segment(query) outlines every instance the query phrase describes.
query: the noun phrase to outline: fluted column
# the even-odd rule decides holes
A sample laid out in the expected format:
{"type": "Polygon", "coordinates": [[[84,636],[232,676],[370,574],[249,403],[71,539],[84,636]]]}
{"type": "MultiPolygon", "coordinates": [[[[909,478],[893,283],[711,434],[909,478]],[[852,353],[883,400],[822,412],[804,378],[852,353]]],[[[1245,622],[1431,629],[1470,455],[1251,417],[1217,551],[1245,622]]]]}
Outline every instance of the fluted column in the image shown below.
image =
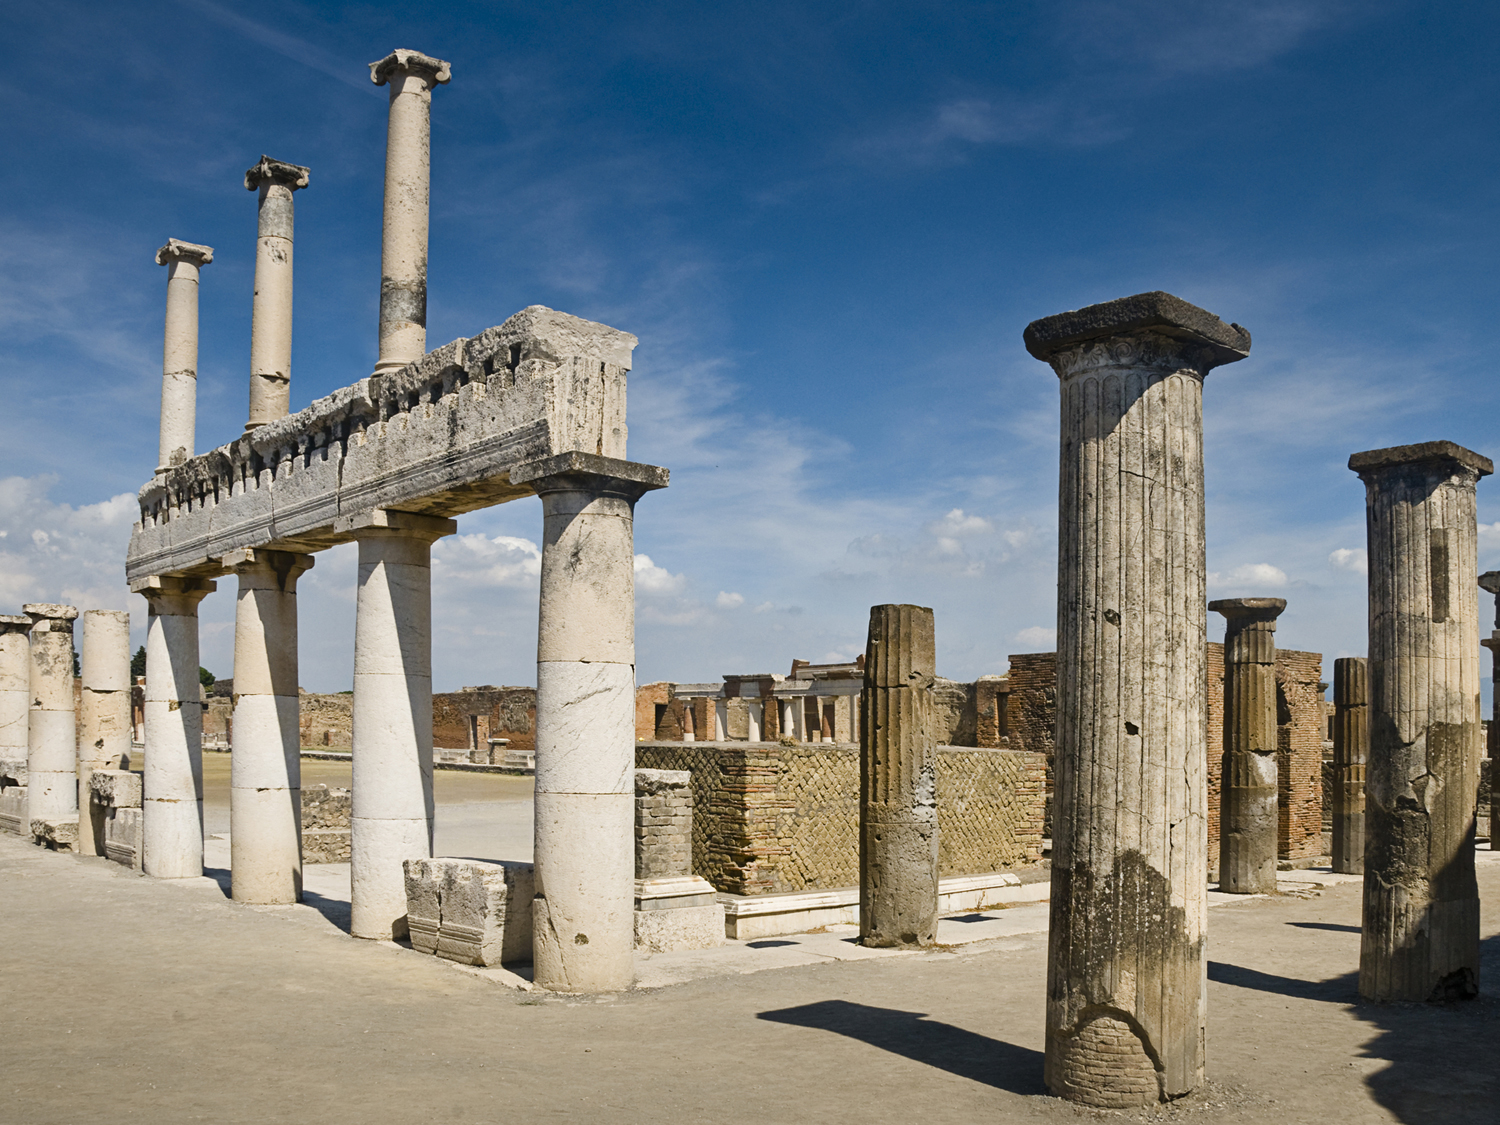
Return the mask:
{"type": "Polygon", "coordinates": [[[103,824],[95,825],[90,814],[90,778],[95,770],[119,769],[131,750],[130,614],[122,611],[88,610],[83,615],[80,709],[78,728],[76,772],[79,831],[78,849],[81,854],[104,855],[103,824]]]}
{"type": "Polygon", "coordinates": [[[1490,821],[1489,850],[1500,850],[1500,814],[1500,773],[1500,691],[1495,688],[1500,682],[1500,571],[1491,571],[1479,576],[1478,585],[1496,597],[1495,628],[1489,637],[1481,640],[1480,644],[1491,652],[1492,708],[1487,737],[1487,751],[1489,763],[1491,799],[1489,813],[1490,821]]]}
{"type": "Polygon", "coordinates": [[[32,622],[27,615],[0,615],[0,761],[27,763],[29,756],[30,658],[29,634],[32,622]]]}
{"type": "Polygon", "coordinates": [[[935,788],[936,760],[934,616],[931,608],[890,604],[871,607],[862,692],[859,702],[863,712],[860,769],[860,943],[880,947],[921,947],[935,942],[938,913],[938,830],[935,788]]]}
{"type": "Polygon", "coordinates": [[[1054,366],[1062,393],[1058,608],[1058,718],[1046,1034],[1046,1083],[1054,1095],[1095,1106],[1127,1107],[1182,1095],[1203,1082],[1205,1033],[1206,792],[1205,731],[1206,635],[1201,400],[1203,378],[1212,367],[1245,358],[1250,334],[1166,293],[1148,293],[1036,321],[1024,333],[1029,352],[1054,366]]]}
{"type": "Polygon", "coordinates": [[[75,821],[78,815],[76,761],[77,737],[73,666],[73,625],[79,611],[73,606],[35,602],[21,607],[32,623],[30,634],[30,689],[28,773],[28,816],[30,820],[75,821]]]}
{"type": "Polygon", "coordinates": [[[1276,889],[1278,809],[1278,792],[1275,622],[1287,603],[1280,598],[1238,598],[1210,602],[1208,610],[1224,615],[1227,621],[1224,648],[1225,678],[1220,812],[1219,890],[1231,893],[1274,893],[1276,889]]]}
{"type": "Polygon", "coordinates": [[[158,473],[194,456],[198,349],[199,274],[202,267],[213,261],[213,251],[211,247],[170,239],[156,254],[157,264],[169,266],[165,320],[158,473]]]}
{"type": "Polygon", "coordinates": [[[1476,483],[1494,470],[1489,459],[1450,442],[1441,441],[1356,453],[1348,463],[1366,485],[1369,585],[1369,753],[1366,783],[1364,896],[1359,990],[1366,999],[1423,1001],[1468,998],[1477,993],[1479,966],[1479,904],[1473,855],[1480,735],[1477,572],[1476,483]]]}
{"type": "Polygon", "coordinates": [[[221,560],[239,576],[235,629],[231,780],[231,888],[234,901],[265,904],[286,904],[300,901],[302,889],[298,639],[296,585],[298,577],[313,565],[313,556],[245,548],[221,560]]]}
{"type": "Polygon", "coordinates": [[[252,317],[251,367],[247,432],[289,414],[289,389],[293,310],[294,191],[308,186],[310,169],[274,160],[265,155],[244,174],[246,190],[258,191],[258,232],[252,317]]]}
{"type": "Polygon", "coordinates": [[[1368,663],[1364,657],[1337,658],[1334,663],[1334,716],[1333,739],[1334,801],[1332,827],[1332,868],[1336,873],[1362,874],[1364,870],[1365,838],[1365,785],[1369,743],[1368,722],[1368,663]]]}
{"type": "Polygon", "coordinates": [[[409,50],[400,49],[370,66],[372,82],[390,87],[387,156],[385,177],[379,341],[379,358],[374,370],[376,374],[398,369],[421,358],[425,352],[430,174],[430,109],[433,88],[451,81],[450,63],[409,50]]]}

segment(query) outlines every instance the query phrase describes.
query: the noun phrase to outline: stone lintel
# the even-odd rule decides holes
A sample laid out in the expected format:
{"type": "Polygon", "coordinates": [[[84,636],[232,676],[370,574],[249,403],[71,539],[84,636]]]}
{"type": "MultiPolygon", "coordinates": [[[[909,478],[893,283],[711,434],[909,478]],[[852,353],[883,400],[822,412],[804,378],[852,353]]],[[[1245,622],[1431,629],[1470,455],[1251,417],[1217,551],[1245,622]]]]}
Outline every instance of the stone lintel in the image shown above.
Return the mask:
{"type": "Polygon", "coordinates": [[[669,483],[669,470],[661,467],[575,451],[570,451],[520,465],[510,471],[510,482],[515,485],[528,485],[539,494],[548,491],[560,491],[572,488],[583,488],[606,493],[618,493],[634,500],[652,490],[666,488],[669,483]]]}
{"type": "Polygon", "coordinates": [[[74,620],[78,617],[79,611],[75,606],[53,603],[29,603],[22,606],[22,610],[33,626],[46,622],[52,625],[51,629],[42,631],[70,631],[74,620]]]}
{"type": "Polygon", "coordinates": [[[30,617],[23,615],[0,615],[0,635],[11,633],[29,631],[32,622],[30,617]]]}
{"type": "Polygon", "coordinates": [[[306,554],[260,547],[262,548],[239,548],[219,557],[219,563],[225,571],[231,571],[244,566],[252,566],[260,562],[270,562],[274,567],[278,563],[285,563],[289,569],[295,569],[301,572],[312,569],[315,564],[315,555],[306,554]]]}
{"type": "Polygon", "coordinates": [[[1246,358],[1251,348],[1250,332],[1236,324],[1225,324],[1217,316],[1168,293],[1155,290],[1035,320],[1024,331],[1023,340],[1030,355],[1046,362],[1055,354],[1079,344],[1142,331],[1148,331],[1197,344],[1209,350],[1213,367],[1246,358]]]}
{"type": "Polygon", "coordinates": [[[438,538],[457,533],[457,521],[450,519],[390,509],[377,508],[337,517],[334,522],[334,532],[356,534],[365,530],[390,530],[438,538]]]}
{"type": "Polygon", "coordinates": [[[369,64],[372,82],[378,86],[385,85],[396,70],[404,69],[426,78],[430,84],[447,84],[451,79],[451,64],[414,50],[397,48],[385,58],[369,64]]]}
{"type": "Polygon", "coordinates": [[[160,575],[148,575],[130,580],[129,585],[131,592],[149,596],[155,593],[172,595],[177,594],[200,593],[205,595],[216,591],[218,583],[204,578],[160,575]]]}
{"type": "Polygon", "coordinates": [[[247,190],[254,191],[266,183],[282,185],[292,190],[308,187],[310,168],[276,160],[263,154],[258,163],[246,171],[244,181],[247,190]]]}
{"type": "Polygon", "coordinates": [[[1495,467],[1490,459],[1450,441],[1434,441],[1359,452],[1350,456],[1347,467],[1363,477],[1366,473],[1401,465],[1419,465],[1449,462],[1473,470],[1479,478],[1492,474],[1495,467]]]}
{"type": "Polygon", "coordinates": [[[1217,600],[1209,603],[1207,608],[1211,612],[1217,612],[1230,619],[1244,619],[1250,621],[1274,621],[1285,610],[1287,603],[1283,598],[1249,597],[1217,600]]]}
{"type": "Polygon", "coordinates": [[[1480,575],[1478,579],[1479,587],[1492,594],[1500,594],[1500,571],[1489,571],[1480,575]]]}
{"type": "Polygon", "coordinates": [[[200,267],[213,262],[213,248],[205,245],[193,244],[170,237],[168,242],[156,252],[155,261],[160,265],[166,265],[169,261],[180,260],[189,262],[200,267]]]}

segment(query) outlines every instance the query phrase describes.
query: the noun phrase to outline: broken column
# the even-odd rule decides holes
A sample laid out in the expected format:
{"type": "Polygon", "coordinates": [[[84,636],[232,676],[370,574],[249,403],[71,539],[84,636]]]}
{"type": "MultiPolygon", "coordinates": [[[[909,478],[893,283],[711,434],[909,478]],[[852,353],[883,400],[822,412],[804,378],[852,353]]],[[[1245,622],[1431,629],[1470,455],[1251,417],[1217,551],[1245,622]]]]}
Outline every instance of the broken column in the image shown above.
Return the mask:
{"type": "Polygon", "coordinates": [[[1500,682],[1500,571],[1491,571],[1479,576],[1478,585],[1496,597],[1495,627],[1490,637],[1481,640],[1480,644],[1491,652],[1492,685],[1492,714],[1488,729],[1488,762],[1490,787],[1489,832],[1490,850],[1500,850],[1500,839],[1496,838],[1500,830],[1500,792],[1496,787],[1500,780],[1500,693],[1493,690],[1495,683],[1500,682]]]}
{"type": "Polygon", "coordinates": [[[203,709],[200,698],[198,607],[203,597],[217,588],[215,582],[193,577],[152,576],[131,582],[132,591],[144,595],[148,603],[147,666],[144,707],[145,747],[142,810],[142,866],[146,874],[161,878],[195,878],[203,874],[202,760],[201,755],[203,709]]]}
{"type": "Polygon", "coordinates": [[[79,612],[72,606],[34,602],[21,607],[31,621],[28,733],[28,816],[31,822],[70,823],[76,827],[78,817],[76,769],[77,737],[73,665],[73,624],[79,612]]]}
{"type": "Polygon", "coordinates": [[[1333,743],[1334,801],[1332,824],[1332,870],[1343,874],[1362,874],[1364,870],[1365,830],[1365,783],[1368,752],[1368,666],[1365,658],[1351,657],[1334,660],[1334,707],[1333,743]]]}
{"type": "Polygon", "coordinates": [[[706,948],[724,943],[726,918],[713,886],[705,879],[692,873],[692,827],[694,802],[690,771],[635,769],[635,842],[634,927],[636,948],[650,953],[706,948]]]}
{"type": "Polygon", "coordinates": [[[1219,889],[1228,893],[1269,894],[1276,892],[1278,828],[1278,731],[1275,668],[1276,661],[1275,626],[1287,602],[1278,598],[1237,598],[1210,602],[1208,609],[1227,618],[1224,646],[1225,675],[1220,813],[1219,889]]]}
{"type": "Polygon", "coordinates": [[[537,708],[536,712],[534,980],[538,986],[567,993],[627,990],[633,983],[634,669],[633,508],[642,494],[667,485],[667,470],[589,454],[565,453],[513,469],[511,483],[529,485],[542,499],[544,519],[539,616],[537,708]]]}
{"type": "Polygon", "coordinates": [[[122,769],[131,750],[129,613],[121,611],[89,610],[83,614],[83,636],[81,658],[81,685],[76,764],[79,835],[79,852],[89,855],[105,855],[104,825],[94,823],[90,811],[91,777],[95,771],[122,769]]]}
{"type": "Polygon", "coordinates": [[[932,609],[911,605],[879,605],[871,608],[861,704],[863,715],[860,763],[860,941],[868,947],[929,947],[935,940],[938,911],[938,830],[935,792],[936,738],[934,708],[935,658],[934,619],[932,609]]]}
{"type": "Polygon", "coordinates": [[[1419,1001],[1467,998],[1477,994],[1479,966],[1479,906],[1473,849],[1481,734],[1478,641],[1476,483],[1494,470],[1491,460],[1451,442],[1440,441],[1355,453],[1348,463],[1366,485],[1369,585],[1369,752],[1366,774],[1364,893],[1359,991],[1366,999],[1419,1001]]]}
{"type": "Polygon", "coordinates": [[[370,64],[371,79],[377,86],[389,84],[390,95],[382,245],[382,271],[377,374],[398,369],[421,358],[425,351],[426,291],[429,215],[431,94],[436,85],[451,81],[450,64],[408,49],[398,49],[384,59],[370,64]]]}
{"type": "Polygon", "coordinates": [[[235,628],[231,777],[231,888],[234,901],[264,904],[289,904],[301,900],[302,874],[297,610],[296,585],[298,577],[313,565],[312,555],[244,548],[221,560],[239,576],[235,628]]]}
{"type": "Polygon", "coordinates": [[[196,385],[198,353],[199,270],[214,259],[211,247],[170,239],[156,254],[156,262],[169,268],[166,308],[158,467],[160,472],[193,456],[195,440],[196,385]]]}
{"type": "Polygon", "coordinates": [[[252,319],[251,370],[247,431],[288,415],[293,303],[293,279],[294,191],[309,185],[309,168],[274,160],[265,155],[245,174],[246,190],[258,191],[258,233],[252,319]]]}
{"type": "Polygon", "coordinates": [[[1024,332],[1029,354],[1050,363],[1060,378],[1062,399],[1058,609],[1058,717],[1045,1068],[1052,1094],[1099,1107],[1128,1107],[1180,1096],[1203,1082],[1206,1026],[1205,962],[1206,862],[1206,618],[1201,403],[1203,379],[1211,368],[1245,358],[1251,348],[1248,332],[1166,293],[1155,291],[1035,321],[1024,332]]]}
{"type": "Polygon", "coordinates": [[[6,800],[14,802],[19,798],[19,806],[11,815],[17,818],[13,830],[26,834],[20,827],[20,818],[25,815],[25,790],[29,751],[30,663],[29,633],[32,619],[24,615],[0,615],[0,786],[6,800]]]}

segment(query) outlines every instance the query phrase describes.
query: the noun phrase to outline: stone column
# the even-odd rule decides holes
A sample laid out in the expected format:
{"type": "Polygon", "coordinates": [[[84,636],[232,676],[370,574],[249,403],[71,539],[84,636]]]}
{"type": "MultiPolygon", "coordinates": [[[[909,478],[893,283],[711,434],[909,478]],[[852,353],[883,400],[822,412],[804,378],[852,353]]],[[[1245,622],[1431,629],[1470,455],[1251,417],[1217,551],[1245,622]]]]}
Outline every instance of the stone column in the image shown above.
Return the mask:
{"type": "Polygon", "coordinates": [[[404,860],[431,857],[433,824],[431,658],[431,543],[456,531],[455,521],[399,511],[373,510],[335,525],[356,535],[359,545],[352,722],[351,933],[357,937],[390,941],[408,934],[404,860]]]}
{"type": "Polygon", "coordinates": [[[0,760],[27,764],[29,757],[30,659],[29,633],[32,621],[27,615],[0,615],[0,760]]]}
{"type": "Polygon", "coordinates": [[[1271,894],[1276,892],[1278,828],[1278,736],[1275,667],[1275,622],[1287,603],[1280,598],[1238,598],[1211,602],[1208,610],[1224,615],[1227,621],[1224,646],[1225,676],[1220,818],[1219,890],[1230,893],[1271,894]]]}
{"type": "Polygon", "coordinates": [[[1250,334],[1168,294],[1157,291],[1035,321],[1024,332],[1029,353],[1050,363],[1060,378],[1062,395],[1058,608],[1057,736],[1046,1042],[1046,1083],[1054,1095],[1095,1106],[1124,1107],[1180,1096],[1203,1082],[1206,1023],[1206,616],[1201,414],[1202,381],[1210,368],[1246,357],[1250,334]]]}
{"type": "Polygon", "coordinates": [[[628,989],[633,981],[634,620],[633,509],[641,495],[668,482],[665,469],[570,452],[513,469],[511,483],[530,485],[542,499],[544,518],[539,624],[536,729],[534,983],[557,992],[600,992],[628,989]]]}
{"type": "Polygon", "coordinates": [[[1491,460],[1450,442],[1440,441],[1355,453],[1348,463],[1366,485],[1369,579],[1369,753],[1366,776],[1364,897],[1359,991],[1366,999],[1419,1001],[1467,998],[1477,993],[1479,965],[1479,903],[1474,864],[1474,817],[1481,746],[1478,635],[1476,483],[1494,470],[1491,460]]]}
{"type": "Polygon", "coordinates": [[[104,855],[103,825],[94,826],[90,813],[90,779],[95,770],[120,770],[131,749],[131,699],[129,613],[121,611],[89,610],[83,614],[84,628],[81,657],[82,675],[76,768],[79,833],[78,847],[81,854],[104,855]]]}
{"type": "Polygon", "coordinates": [[[1365,657],[1338,658],[1334,663],[1334,700],[1335,708],[1333,734],[1334,805],[1332,823],[1332,870],[1345,874],[1362,874],[1364,870],[1365,826],[1365,785],[1368,750],[1368,666],[1365,657]]]}
{"type": "Polygon", "coordinates": [[[203,874],[202,764],[201,760],[202,716],[197,605],[217,587],[214,582],[198,578],[149,577],[132,582],[132,590],[146,597],[148,604],[147,667],[145,694],[142,861],[144,873],[160,878],[194,878],[203,874]]]}
{"type": "Polygon", "coordinates": [[[156,254],[156,262],[169,268],[166,307],[158,473],[193,456],[195,440],[196,382],[198,355],[198,290],[200,269],[214,260],[211,247],[170,239],[156,254]]]}
{"type": "Polygon", "coordinates": [[[1500,814],[1500,788],[1496,788],[1500,780],[1500,691],[1495,690],[1496,683],[1500,681],[1500,571],[1491,571],[1479,576],[1478,585],[1496,597],[1496,627],[1489,638],[1482,639],[1480,644],[1491,652],[1492,687],[1492,713],[1487,735],[1490,788],[1490,850],[1500,850],[1500,814]]]}
{"type": "Polygon", "coordinates": [[[429,216],[430,165],[430,112],[432,89],[451,80],[450,64],[411,50],[399,49],[370,66],[372,82],[390,87],[390,99],[384,205],[378,363],[374,369],[377,374],[398,369],[421,358],[425,351],[426,293],[429,216]]]}
{"type": "Polygon", "coordinates": [[[936,757],[934,616],[931,608],[887,604],[871,607],[861,703],[864,715],[860,762],[860,936],[862,945],[881,947],[920,947],[934,944],[938,914],[938,832],[935,790],[936,757]]]}
{"type": "Polygon", "coordinates": [[[78,815],[76,761],[77,741],[73,665],[73,623],[79,612],[74,606],[33,602],[21,608],[31,621],[28,734],[28,819],[75,823],[78,815]]]}
{"type": "Polygon", "coordinates": [[[263,904],[293,904],[301,900],[301,804],[296,581],[313,563],[313,556],[246,548],[220,560],[238,575],[234,654],[231,779],[231,888],[234,901],[263,904]]]}
{"type": "Polygon", "coordinates": [[[288,415],[293,303],[293,281],[294,191],[308,186],[310,169],[274,160],[264,155],[245,175],[245,188],[259,193],[257,246],[253,306],[248,431],[288,415]]]}

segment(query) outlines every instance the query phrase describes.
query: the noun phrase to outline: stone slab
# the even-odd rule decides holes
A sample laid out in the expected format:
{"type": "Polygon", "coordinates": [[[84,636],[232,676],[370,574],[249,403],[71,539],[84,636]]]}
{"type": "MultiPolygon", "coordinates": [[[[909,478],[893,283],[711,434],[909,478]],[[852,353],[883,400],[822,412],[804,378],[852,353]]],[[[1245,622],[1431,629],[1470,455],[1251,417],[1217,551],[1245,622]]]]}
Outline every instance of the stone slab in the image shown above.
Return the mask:
{"type": "Polygon", "coordinates": [[[1045,361],[1058,352],[1084,342],[1145,330],[1200,343],[1215,352],[1219,364],[1244,358],[1251,349],[1250,332],[1236,324],[1227,324],[1211,313],[1164,291],[1153,291],[1093,305],[1035,320],[1025,330],[1023,339],[1028,352],[1037,359],[1045,361]]]}
{"type": "Polygon", "coordinates": [[[724,906],[718,902],[666,910],[636,910],[634,917],[636,950],[644,952],[655,953],[709,948],[722,945],[725,939],[724,906]]]}
{"type": "Polygon", "coordinates": [[[507,862],[498,863],[448,858],[406,860],[404,866],[407,901],[407,922],[413,949],[463,964],[485,966],[531,959],[534,876],[532,864],[507,862]]]}

